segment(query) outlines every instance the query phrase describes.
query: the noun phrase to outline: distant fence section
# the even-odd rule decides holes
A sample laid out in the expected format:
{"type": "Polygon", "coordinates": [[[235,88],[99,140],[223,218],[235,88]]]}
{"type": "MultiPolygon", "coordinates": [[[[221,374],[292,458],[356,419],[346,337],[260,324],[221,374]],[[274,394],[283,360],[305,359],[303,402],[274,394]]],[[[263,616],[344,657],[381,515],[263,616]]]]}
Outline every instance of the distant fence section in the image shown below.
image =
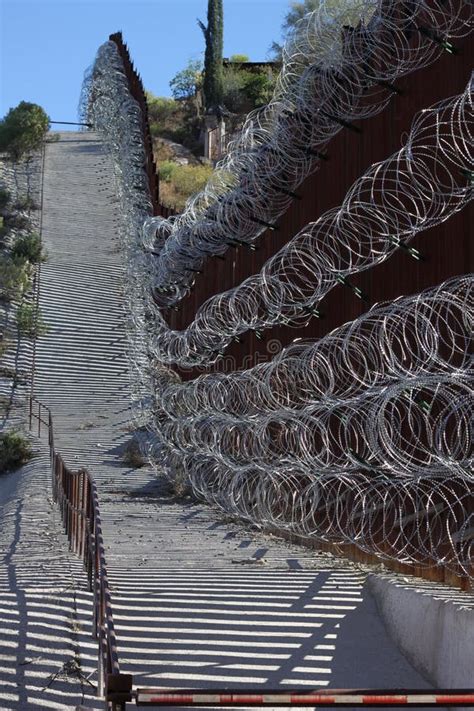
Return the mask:
{"type": "Polygon", "coordinates": [[[230,142],[239,136],[240,131],[227,132],[227,127],[224,119],[222,119],[216,125],[206,126],[205,133],[205,137],[204,156],[214,164],[223,158],[228,152],[230,142]]]}
{"type": "Polygon", "coordinates": [[[139,105],[141,111],[143,140],[146,156],[146,162],[145,169],[148,179],[149,188],[153,206],[153,215],[167,218],[177,213],[171,208],[163,205],[160,201],[159,176],[153,152],[153,145],[148,116],[148,105],[146,95],[140,75],[135,69],[127,46],[124,42],[121,31],[109,36],[109,40],[115,43],[121,57],[130,93],[139,105]]]}

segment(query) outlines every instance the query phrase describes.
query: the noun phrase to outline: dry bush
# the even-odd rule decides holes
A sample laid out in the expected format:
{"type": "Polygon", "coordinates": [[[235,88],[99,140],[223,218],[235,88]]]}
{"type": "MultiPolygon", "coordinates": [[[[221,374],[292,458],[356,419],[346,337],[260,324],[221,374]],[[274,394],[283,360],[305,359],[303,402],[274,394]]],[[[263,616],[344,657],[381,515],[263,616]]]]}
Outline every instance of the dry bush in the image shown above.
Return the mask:
{"type": "Polygon", "coordinates": [[[147,464],[147,460],[143,454],[141,450],[139,442],[134,437],[128,441],[124,448],[122,455],[122,461],[126,464],[134,468],[141,468],[147,464]]]}
{"type": "Polygon", "coordinates": [[[0,435],[0,474],[16,469],[30,460],[33,456],[33,452],[30,444],[24,435],[17,431],[11,430],[0,435]]]}

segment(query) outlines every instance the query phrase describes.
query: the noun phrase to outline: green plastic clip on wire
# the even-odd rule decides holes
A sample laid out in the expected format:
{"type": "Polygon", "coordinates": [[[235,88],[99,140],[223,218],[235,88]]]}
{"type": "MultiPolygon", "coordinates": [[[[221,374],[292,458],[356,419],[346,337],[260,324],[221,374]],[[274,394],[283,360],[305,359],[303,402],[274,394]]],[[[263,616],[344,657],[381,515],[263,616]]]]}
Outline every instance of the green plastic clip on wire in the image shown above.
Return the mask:
{"type": "Polygon", "coordinates": [[[352,284],[346,277],[342,275],[338,275],[336,280],[343,285],[344,285],[351,289],[358,298],[364,301],[368,301],[368,296],[358,287],[352,284]]]}
{"type": "Polygon", "coordinates": [[[432,41],[438,44],[446,51],[450,54],[454,55],[458,53],[458,49],[448,40],[437,35],[431,30],[423,26],[417,26],[418,31],[422,34],[427,37],[432,41]]]}
{"type": "Polygon", "coordinates": [[[315,317],[316,318],[322,318],[322,313],[316,307],[312,306],[309,306],[304,308],[304,313],[315,317]]]}
{"type": "Polygon", "coordinates": [[[390,236],[387,238],[390,243],[399,248],[404,250],[408,254],[418,261],[422,261],[423,259],[422,255],[416,248],[410,247],[401,241],[402,240],[390,236]]]}
{"type": "Polygon", "coordinates": [[[473,186],[474,184],[474,170],[466,169],[461,169],[461,173],[469,180],[471,186],[473,186]]]}
{"type": "Polygon", "coordinates": [[[404,390],[403,394],[407,399],[414,403],[426,414],[430,414],[431,409],[431,405],[427,401],[412,394],[412,390],[404,390]]]}

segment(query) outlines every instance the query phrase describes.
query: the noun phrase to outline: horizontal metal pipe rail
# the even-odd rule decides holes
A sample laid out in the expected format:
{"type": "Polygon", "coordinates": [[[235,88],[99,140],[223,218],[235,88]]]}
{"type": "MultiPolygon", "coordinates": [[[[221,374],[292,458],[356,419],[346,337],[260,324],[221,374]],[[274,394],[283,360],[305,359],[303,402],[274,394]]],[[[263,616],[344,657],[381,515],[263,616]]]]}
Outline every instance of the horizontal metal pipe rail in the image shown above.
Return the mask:
{"type": "Polygon", "coordinates": [[[375,706],[384,707],[447,707],[474,706],[474,689],[456,690],[363,690],[359,689],[312,691],[272,691],[240,690],[236,691],[220,690],[215,691],[199,690],[168,691],[146,688],[133,692],[137,706],[196,706],[217,707],[221,706],[248,707],[329,707],[337,706],[354,708],[375,706]]]}
{"type": "Polygon", "coordinates": [[[112,610],[110,590],[108,579],[98,495],[95,481],[86,469],[70,470],[59,453],[55,451],[52,411],[35,398],[29,397],[28,407],[29,413],[29,428],[33,430],[33,421],[37,421],[37,436],[41,437],[43,425],[47,430],[50,455],[53,499],[59,507],[65,532],[69,542],[70,549],[83,560],[87,572],[89,589],[94,594],[93,617],[93,636],[98,642],[98,695],[105,698],[105,708],[114,711],[124,711],[126,701],[131,700],[132,676],[121,673],[112,610]]]}

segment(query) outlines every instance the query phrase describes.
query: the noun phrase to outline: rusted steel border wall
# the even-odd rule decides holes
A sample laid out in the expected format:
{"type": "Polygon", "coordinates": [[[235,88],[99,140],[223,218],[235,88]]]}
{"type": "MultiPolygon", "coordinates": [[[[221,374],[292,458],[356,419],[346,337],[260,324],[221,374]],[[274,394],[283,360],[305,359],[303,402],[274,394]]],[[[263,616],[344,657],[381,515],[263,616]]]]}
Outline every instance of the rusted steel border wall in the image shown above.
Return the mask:
{"type": "MultiPolygon", "coordinates": [[[[459,53],[455,55],[445,54],[433,65],[407,76],[396,82],[401,95],[393,95],[390,105],[380,114],[357,124],[361,134],[343,128],[328,146],[329,161],[322,161],[320,169],[306,180],[298,191],[302,199],[295,199],[286,214],[281,217],[276,231],[266,231],[258,241],[258,249],[254,252],[244,247],[230,248],[225,255],[225,261],[209,258],[196,278],[193,292],[178,305],[178,310],[169,309],[163,313],[171,327],[180,330],[192,322],[197,309],[211,296],[234,287],[253,274],[300,230],[328,210],[341,204],[349,187],[373,164],[384,159],[399,150],[417,112],[465,90],[474,65],[474,40],[471,36],[459,43],[459,53]]],[[[418,292],[442,282],[451,277],[472,271],[474,266],[471,229],[474,215],[472,205],[448,221],[416,236],[411,245],[422,253],[424,260],[420,263],[400,249],[383,264],[351,277],[350,281],[368,295],[368,302],[361,301],[347,286],[337,286],[323,299],[320,309],[324,318],[313,318],[305,329],[277,326],[262,333],[259,339],[252,330],[227,349],[224,357],[208,370],[225,372],[248,367],[270,359],[279,347],[288,345],[296,337],[318,339],[345,322],[355,319],[375,303],[418,292]]],[[[179,372],[185,380],[192,379],[204,370],[200,368],[179,372]]]]}
{"type": "MultiPolygon", "coordinates": [[[[165,312],[170,326],[179,330],[191,323],[198,307],[213,295],[233,287],[259,270],[261,266],[309,222],[314,221],[327,210],[340,205],[353,182],[374,163],[385,159],[400,148],[416,113],[465,89],[474,65],[474,43],[471,37],[458,43],[456,55],[445,53],[435,64],[397,81],[397,89],[388,108],[380,114],[359,124],[360,134],[343,129],[329,145],[328,160],[321,163],[320,169],[303,183],[298,192],[300,196],[280,219],[277,231],[267,231],[261,238],[256,252],[244,248],[230,249],[225,256],[225,262],[209,259],[197,279],[192,293],[180,303],[178,309],[165,312]]],[[[313,318],[304,330],[279,326],[258,335],[251,331],[228,349],[224,357],[207,369],[178,370],[184,381],[192,379],[204,372],[230,372],[270,360],[279,349],[291,343],[294,338],[319,339],[335,328],[361,315],[374,303],[393,300],[401,295],[413,294],[434,286],[451,277],[473,271],[473,257],[470,234],[473,211],[471,206],[448,221],[418,235],[410,244],[424,255],[421,263],[400,250],[384,263],[351,278],[351,283],[369,297],[367,302],[358,298],[351,289],[341,285],[333,289],[321,304],[322,319],[313,318]]],[[[120,34],[109,37],[117,44],[122,57],[131,92],[139,103],[142,111],[150,190],[155,199],[155,214],[167,217],[175,213],[159,204],[159,191],[148,123],[146,99],[141,81],[134,68],[120,34]]],[[[441,566],[412,565],[384,559],[386,567],[395,571],[469,589],[469,578],[441,566]]],[[[353,544],[338,545],[286,534],[291,540],[316,549],[329,551],[361,563],[380,564],[380,556],[363,551],[353,544]]],[[[272,533],[284,535],[280,530],[272,533]]]]}
{"type": "MultiPolygon", "coordinates": [[[[179,331],[191,323],[198,307],[214,294],[230,289],[255,272],[301,229],[326,211],[341,204],[348,189],[357,178],[374,163],[383,160],[400,149],[416,112],[464,91],[474,66],[474,41],[469,37],[459,43],[456,56],[446,53],[433,65],[397,81],[398,94],[394,94],[390,105],[384,112],[359,124],[361,134],[344,129],[328,146],[329,160],[322,162],[319,171],[308,178],[299,190],[300,196],[281,219],[278,231],[267,231],[259,241],[257,252],[243,248],[231,249],[226,253],[225,262],[209,259],[196,279],[194,290],[179,306],[178,310],[169,310],[166,315],[171,326],[179,331]]],[[[421,252],[423,260],[418,262],[401,249],[384,263],[351,278],[351,283],[369,296],[367,302],[358,298],[352,290],[342,285],[334,288],[321,304],[323,319],[312,318],[307,327],[300,330],[279,326],[259,334],[248,332],[228,349],[223,357],[209,368],[178,369],[184,381],[193,379],[203,372],[230,372],[270,360],[277,351],[297,338],[318,339],[342,324],[358,317],[375,303],[394,300],[401,295],[415,294],[455,276],[474,271],[471,227],[474,216],[472,205],[444,223],[416,236],[411,245],[421,252]]],[[[415,565],[384,559],[384,566],[397,572],[419,576],[427,580],[446,583],[466,590],[470,589],[470,581],[467,576],[442,566],[429,566],[426,562],[415,565]]],[[[278,531],[271,531],[303,545],[341,555],[361,564],[381,564],[381,557],[361,550],[354,544],[337,545],[278,531]]]]}

